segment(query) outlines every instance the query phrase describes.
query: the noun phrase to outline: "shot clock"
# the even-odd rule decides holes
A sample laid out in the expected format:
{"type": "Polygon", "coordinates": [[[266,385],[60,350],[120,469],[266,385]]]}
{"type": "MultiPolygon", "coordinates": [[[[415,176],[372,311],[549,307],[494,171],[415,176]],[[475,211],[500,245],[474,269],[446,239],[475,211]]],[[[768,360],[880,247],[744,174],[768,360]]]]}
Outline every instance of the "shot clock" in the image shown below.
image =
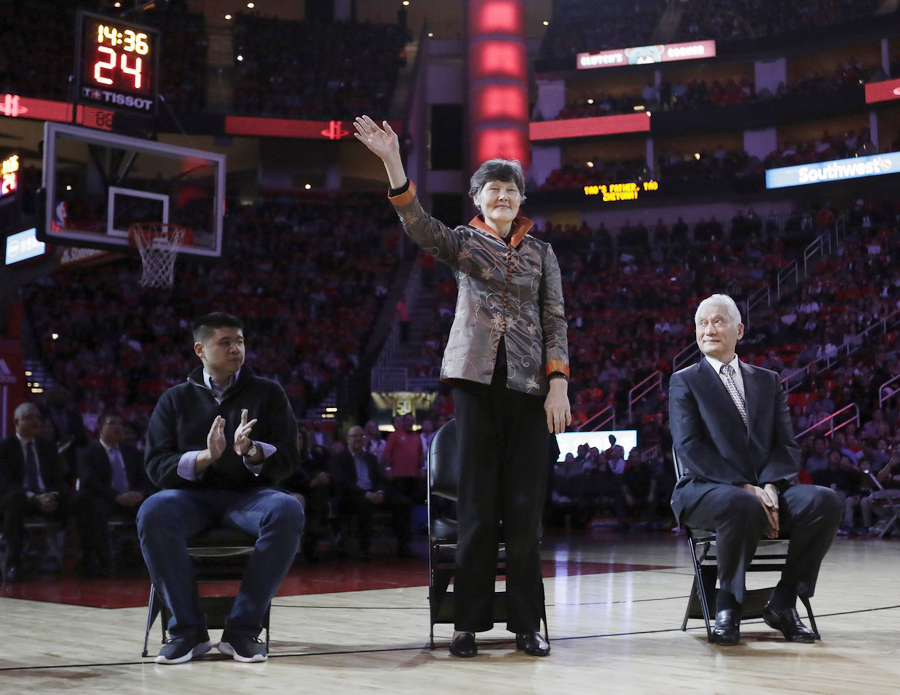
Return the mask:
{"type": "Polygon", "coordinates": [[[85,104],[150,116],[155,115],[157,106],[159,33],[153,28],[87,12],[79,12],[76,64],[76,76],[77,102],[85,104]]]}

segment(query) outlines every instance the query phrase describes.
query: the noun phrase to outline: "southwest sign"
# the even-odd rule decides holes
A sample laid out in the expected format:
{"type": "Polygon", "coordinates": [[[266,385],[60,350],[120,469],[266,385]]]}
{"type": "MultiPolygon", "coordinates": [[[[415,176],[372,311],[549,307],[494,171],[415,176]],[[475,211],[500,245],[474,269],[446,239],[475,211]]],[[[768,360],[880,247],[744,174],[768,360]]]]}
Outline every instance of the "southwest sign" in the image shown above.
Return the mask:
{"type": "Polygon", "coordinates": [[[896,173],[900,173],[900,152],[845,159],[819,163],[773,169],[766,172],[766,188],[771,189],[827,182],[840,181],[896,173]]]}

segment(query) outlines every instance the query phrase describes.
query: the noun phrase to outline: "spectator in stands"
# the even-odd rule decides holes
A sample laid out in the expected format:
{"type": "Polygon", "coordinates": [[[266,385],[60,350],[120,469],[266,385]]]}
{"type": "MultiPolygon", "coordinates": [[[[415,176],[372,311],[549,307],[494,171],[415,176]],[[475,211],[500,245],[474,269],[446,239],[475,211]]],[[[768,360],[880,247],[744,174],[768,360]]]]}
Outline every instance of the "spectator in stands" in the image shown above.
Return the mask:
{"type": "Polygon", "coordinates": [[[301,542],[301,551],[309,564],[317,563],[320,559],[318,551],[318,540],[330,531],[329,524],[330,503],[335,492],[328,466],[324,449],[320,447],[316,449],[315,454],[309,444],[309,438],[306,429],[298,428],[298,449],[300,456],[300,464],[293,474],[284,479],[281,488],[297,497],[304,506],[305,526],[301,542]]]}
{"type": "Polygon", "coordinates": [[[890,461],[874,476],[882,488],[874,491],[860,502],[863,526],[871,533],[873,528],[873,512],[880,518],[886,518],[894,513],[890,503],[897,504],[900,500],[900,449],[896,449],[893,454],[890,461]]]}
{"type": "Polygon", "coordinates": [[[861,498],[860,491],[861,475],[854,462],[847,455],[839,455],[829,456],[827,468],[814,471],[811,476],[813,484],[832,489],[837,493],[843,504],[844,514],[839,531],[840,535],[855,534],[856,530],[854,518],[854,510],[859,507],[861,498]]]}
{"type": "Polygon", "coordinates": [[[508,629],[516,633],[516,647],[533,656],[547,656],[551,648],[541,633],[540,520],[544,502],[550,434],[562,432],[572,420],[567,392],[568,344],[559,265],[550,244],[527,234],[534,224],[518,215],[526,185],[520,163],[500,159],[485,161],[472,177],[469,192],[480,214],[469,224],[450,229],[424,211],[402,165],[397,136],[385,121],[384,130],[367,116],[355,119],[356,137],[384,161],[391,188],[391,199],[409,237],[457,272],[458,309],[445,352],[441,378],[452,379],[461,466],[458,506],[459,535],[455,573],[455,633],[449,650],[457,657],[474,657],[477,653],[475,633],[493,628],[497,549],[502,519],[506,549],[508,629]],[[491,306],[492,297],[502,297],[502,302],[491,306]]]}
{"type": "Polygon", "coordinates": [[[366,439],[364,447],[366,452],[372,454],[381,463],[386,442],[383,438],[377,424],[373,419],[366,422],[365,429],[366,439]]]}
{"type": "Polygon", "coordinates": [[[812,450],[806,459],[804,465],[805,470],[811,474],[829,468],[829,455],[828,455],[826,438],[820,435],[816,435],[813,440],[812,450]]]}
{"type": "Polygon", "coordinates": [[[63,462],[67,470],[67,479],[72,480],[77,474],[77,451],[88,444],[85,427],[80,411],[68,390],[64,387],[56,387],[51,392],[46,402],[43,414],[45,420],[53,426],[55,440],[63,462]]]}
{"type": "Polygon", "coordinates": [[[110,572],[109,542],[107,525],[112,516],[119,516],[134,522],[142,502],[153,490],[144,472],[143,455],[134,447],[124,443],[124,430],[122,417],[117,411],[107,409],[101,413],[98,419],[97,439],[79,453],[78,476],[79,486],[94,517],[91,526],[92,536],[82,538],[87,559],[83,570],[87,576],[104,576],[110,572]]]}
{"type": "Polygon", "coordinates": [[[652,529],[656,523],[657,499],[656,487],[657,481],[651,464],[643,459],[640,449],[636,447],[631,450],[621,478],[622,494],[625,504],[627,516],[633,517],[636,511],[642,510],[646,516],[646,529],[652,529]]]}
{"type": "Polygon", "coordinates": [[[299,548],[304,519],[302,504],[274,487],[298,466],[297,425],[283,389],[273,381],[257,376],[246,363],[242,321],[231,315],[219,312],[198,317],[192,324],[195,353],[202,363],[183,383],[164,392],[151,416],[147,438],[146,471],[151,481],[162,490],[146,499],[138,513],[138,533],[151,580],[174,616],[168,630],[172,637],[155,659],[160,664],[181,664],[212,649],[204,615],[201,611],[187,544],[189,538],[212,526],[222,525],[255,536],[256,543],[217,649],[241,662],[267,661],[267,646],[258,640],[265,614],[299,548]]]}
{"type": "Polygon", "coordinates": [[[418,503],[424,500],[424,473],[425,451],[421,437],[413,432],[414,420],[412,413],[408,413],[399,418],[399,428],[389,435],[384,450],[381,461],[385,471],[391,478],[397,492],[418,503]]]}
{"type": "Polygon", "coordinates": [[[339,497],[339,514],[343,528],[348,531],[354,521],[358,536],[359,550],[359,559],[366,561],[372,558],[370,554],[373,513],[380,508],[390,512],[392,528],[397,538],[397,555],[401,558],[415,558],[410,546],[411,533],[410,522],[412,505],[409,498],[397,490],[383,473],[376,459],[364,450],[365,432],[360,426],[353,426],[347,432],[347,449],[333,456],[328,466],[336,484],[339,497]]]}
{"type": "MultiPolygon", "coordinates": [[[[4,539],[8,545],[4,581],[18,582],[24,578],[22,560],[25,522],[30,515],[64,524],[74,515],[81,535],[89,535],[91,518],[86,514],[80,494],[71,492],[67,480],[67,471],[61,462],[54,442],[38,437],[43,423],[41,413],[35,404],[21,403],[14,411],[15,433],[0,441],[0,518],[4,539]]],[[[61,570],[61,566],[53,568],[61,570]]]]}

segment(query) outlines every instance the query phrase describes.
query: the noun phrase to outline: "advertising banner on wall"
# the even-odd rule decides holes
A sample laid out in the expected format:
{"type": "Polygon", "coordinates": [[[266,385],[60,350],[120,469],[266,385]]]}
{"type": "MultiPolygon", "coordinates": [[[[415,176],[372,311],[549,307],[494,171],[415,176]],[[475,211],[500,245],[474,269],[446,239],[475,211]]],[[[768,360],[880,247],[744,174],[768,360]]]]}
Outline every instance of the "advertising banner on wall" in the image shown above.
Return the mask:
{"type": "Polygon", "coordinates": [[[626,66],[711,58],[716,56],[716,45],[714,40],[706,40],[675,44],[663,44],[607,50],[594,53],[578,53],[577,58],[577,69],[590,69],[626,66]]]}
{"type": "Polygon", "coordinates": [[[891,174],[900,173],[900,152],[882,154],[772,169],[766,172],[766,188],[771,189],[827,182],[832,182],[891,174]]]}

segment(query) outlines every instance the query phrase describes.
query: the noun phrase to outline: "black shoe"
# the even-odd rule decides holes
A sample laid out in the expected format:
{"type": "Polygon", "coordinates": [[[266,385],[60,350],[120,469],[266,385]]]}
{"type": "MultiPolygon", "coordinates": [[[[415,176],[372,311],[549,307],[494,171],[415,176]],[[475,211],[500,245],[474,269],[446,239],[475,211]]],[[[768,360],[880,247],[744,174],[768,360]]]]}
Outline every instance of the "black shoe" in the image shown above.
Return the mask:
{"type": "Polygon", "coordinates": [[[817,633],[805,626],[800,619],[797,609],[793,607],[776,611],[769,602],[764,608],[763,619],[766,624],[772,628],[781,631],[787,641],[805,643],[813,643],[819,638],[817,633]]]}
{"type": "Polygon", "coordinates": [[[538,631],[533,632],[521,633],[516,634],[516,648],[525,652],[527,655],[541,657],[549,655],[551,650],[549,644],[546,640],[538,631]]]}
{"type": "Polygon", "coordinates": [[[737,645],[740,641],[740,611],[736,609],[721,609],[716,614],[716,623],[713,629],[713,642],[725,645],[737,645]]]}
{"type": "Polygon", "coordinates": [[[468,658],[475,657],[478,651],[474,633],[470,632],[463,632],[454,638],[450,645],[449,650],[452,655],[463,658],[468,658]]]}
{"type": "Polygon", "coordinates": [[[3,578],[5,582],[16,583],[23,580],[23,574],[21,568],[18,564],[9,564],[3,578]]]}
{"type": "Polygon", "coordinates": [[[223,633],[222,640],[218,643],[217,648],[221,653],[231,656],[237,661],[242,662],[261,662],[267,660],[267,649],[265,645],[262,641],[255,637],[230,632],[227,628],[223,633]]]}
{"type": "Polygon", "coordinates": [[[176,664],[188,662],[194,657],[198,657],[207,652],[212,648],[213,644],[209,639],[208,635],[205,635],[200,638],[174,638],[164,645],[155,660],[156,663],[163,664],[176,664]]]}

